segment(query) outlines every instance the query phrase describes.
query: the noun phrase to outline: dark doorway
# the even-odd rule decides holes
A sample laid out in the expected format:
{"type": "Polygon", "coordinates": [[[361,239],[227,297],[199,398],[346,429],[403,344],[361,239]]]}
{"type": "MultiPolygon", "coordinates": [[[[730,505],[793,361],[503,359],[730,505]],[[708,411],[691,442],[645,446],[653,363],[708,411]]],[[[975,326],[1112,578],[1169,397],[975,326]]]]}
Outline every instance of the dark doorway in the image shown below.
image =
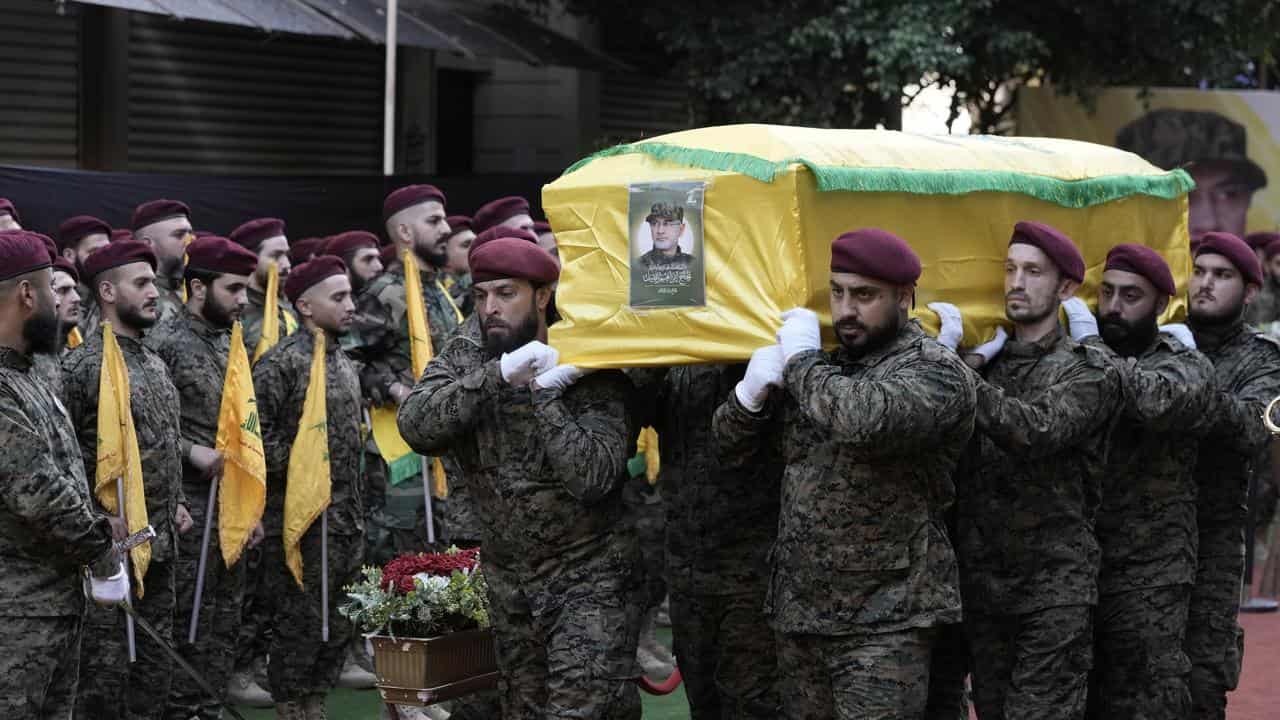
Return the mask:
{"type": "Polygon", "coordinates": [[[475,74],[467,71],[440,69],[437,73],[438,92],[437,119],[438,128],[437,139],[437,174],[450,176],[471,174],[473,168],[474,148],[474,112],[475,74]]]}

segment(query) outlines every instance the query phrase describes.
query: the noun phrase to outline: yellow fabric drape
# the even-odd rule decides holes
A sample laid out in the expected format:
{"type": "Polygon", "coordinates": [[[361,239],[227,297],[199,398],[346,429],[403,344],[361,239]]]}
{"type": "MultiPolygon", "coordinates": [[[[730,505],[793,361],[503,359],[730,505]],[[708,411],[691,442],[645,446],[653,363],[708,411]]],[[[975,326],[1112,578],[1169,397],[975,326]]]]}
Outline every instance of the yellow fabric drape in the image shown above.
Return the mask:
{"type": "Polygon", "coordinates": [[[285,326],[285,335],[291,335],[298,330],[298,322],[291,311],[285,311],[280,313],[284,320],[285,326]]]}
{"type": "Polygon", "coordinates": [[[650,484],[655,484],[659,476],[660,468],[660,458],[658,434],[653,427],[645,427],[641,431],[637,441],[637,453],[644,453],[646,465],[646,478],[650,484]]]}
{"type": "MultiPolygon", "coordinates": [[[[411,251],[405,250],[402,256],[405,275],[407,318],[410,338],[411,358],[415,381],[421,378],[433,356],[433,350],[425,305],[425,298],[416,259],[411,251]]],[[[439,498],[446,498],[448,493],[447,482],[443,466],[439,458],[432,458],[432,493],[439,498]]]]}
{"type": "Polygon", "coordinates": [[[67,335],[67,346],[69,349],[73,349],[79,346],[83,343],[83,337],[78,328],[73,326],[67,335]]]}
{"type": "Polygon", "coordinates": [[[278,266],[273,262],[269,266],[267,287],[265,291],[263,318],[259,343],[255,349],[253,359],[254,363],[279,341],[279,305],[278,301],[279,285],[278,266]]]}
{"type": "MultiPolygon", "coordinates": [[[[98,417],[97,428],[98,437],[94,492],[104,508],[111,514],[120,514],[117,499],[117,483],[123,483],[125,517],[131,534],[149,525],[138,441],[131,412],[130,385],[128,370],[110,322],[103,322],[103,355],[99,381],[98,417]]],[[[151,557],[150,545],[143,543],[130,551],[138,598],[144,594],[143,582],[151,557]]]]}
{"type": "Polygon", "coordinates": [[[315,330],[314,349],[308,384],[298,430],[291,448],[287,472],[283,538],[287,565],[299,587],[303,586],[303,564],[300,544],[304,534],[330,503],[331,483],[327,433],[325,338],[323,331],[315,330]]]}
{"type": "Polygon", "coordinates": [[[224,469],[218,490],[218,532],[224,560],[227,567],[233,566],[239,558],[252,530],[261,519],[265,503],[266,481],[266,466],[258,412],[250,365],[244,343],[241,323],[237,321],[233,327],[221,401],[215,447],[224,456],[224,469]]]}
{"type": "MultiPolygon", "coordinates": [[[[183,266],[184,274],[189,261],[189,258],[184,249],[192,243],[195,238],[194,233],[189,233],[184,236],[184,245],[183,266]]],[[[188,299],[188,295],[185,281],[180,279],[179,282],[179,288],[181,301],[185,304],[188,299]]]]}

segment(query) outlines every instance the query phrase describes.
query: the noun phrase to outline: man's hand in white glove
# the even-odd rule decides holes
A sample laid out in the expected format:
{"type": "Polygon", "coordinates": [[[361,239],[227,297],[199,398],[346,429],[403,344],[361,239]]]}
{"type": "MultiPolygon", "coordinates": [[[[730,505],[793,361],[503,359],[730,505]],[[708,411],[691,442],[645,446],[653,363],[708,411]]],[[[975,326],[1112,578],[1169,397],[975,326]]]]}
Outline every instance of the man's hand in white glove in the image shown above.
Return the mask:
{"type": "Polygon", "coordinates": [[[504,353],[500,359],[500,367],[502,378],[510,385],[516,387],[526,387],[536,376],[556,367],[559,356],[558,351],[538,341],[532,341],[510,353],[504,353]]]}
{"type": "Polygon", "coordinates": [[[821,335],[818,317],[815,312],[802,308],[795,308],[782,313],[783,323],[776,335],[779,344],[782,348],[785,360],[789,361],[795,354],[810,350],[817,350],[821,348],[821,335]]]}
{"type": "Polygon", "coordinates": [[[130,584],[123,563],[119,563],[115,573],[109,577],[101,578],[95,575],[90,575],[90,589],[91,595],[95,602],[104,605],[114,605],[124,602],[128,596],[130,584]]]}
{"type": "Polygon", "coordinates": [[[1096,318],[1089,309],[1087,303],[1079,298],[1073,297],[1061,303],[1068,319],[1070,336],[1078,342],[1090,337],[1100,335],[1096,318]]]}
{"type": "Polygon", "coordinates": [[[572,365],[558,365],[550,370],[536,376],[530,386],[530,390],[545,389],[552,389],[563,391],[594,370],[588,369],[584,370],[572,365]]]}
{"type": "Polygon", "coordinates": [[[1159,331],[1166,333],[1174,337],[1185,346],[1191,349],[1196,349],[1197,345],[1192,332],[1187,325],[1178,323],[1158,326],[1159,331]]]}
{"type": "Polygon", "coordinates": [[[1002,351],[1008,336],[1003,327],[997,327],[993,340],[975,347],[966,353],[964,358],[967,364],[976,369],[988,363],[1002,351]]]}
{"type": "Polygon", "coordinates": [[[963,337],[962,313],[955,305],[948,303],[936,302],[928,304],[928,308],[937,314],[940,320],[940,330],[936,339],[941,344],[953,350],[957,349],[963,337]]]}
{"type": "Polygon", "coordinates": [[[763,407],[771,388],[782,386],[785,363],[784,351],[781,345],[773,345],[754,350],[743,379],[735,386],[735,395],[744,408],[752,412],[759,412],[763,407]]]}

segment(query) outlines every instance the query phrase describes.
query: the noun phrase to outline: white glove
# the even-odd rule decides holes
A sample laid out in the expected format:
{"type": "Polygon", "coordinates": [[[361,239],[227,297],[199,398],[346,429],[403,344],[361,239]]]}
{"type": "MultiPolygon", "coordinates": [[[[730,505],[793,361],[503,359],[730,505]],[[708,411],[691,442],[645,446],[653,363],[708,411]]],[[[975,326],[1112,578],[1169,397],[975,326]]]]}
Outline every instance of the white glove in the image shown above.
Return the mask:
{"type": "Polygon", "coordinates": [[[595,371],[591,369],[584,370],[572,365],[558,365],[554,368],[536,376],[531,383],[531,389],[552,389],[564,391],[586,375],[595,371]]]}
{"type": "Polygon", "coordinates": [[[941,322],[937,340],[941,344],[953,350],[957,349],[963,337],[962,315],[959,309],[953,304],[938,302],[928,304],[928,308],[937,314],[941,322]]]}
{"type": "Polygon", "coordinates": [[[760,412],[767,398],[771,387],[781,387],[785,362],[784,351],[779,344],[756,349],[753,353],[743,378],[735,387],[735,395],[744,408],[752,412],[760,412]]]}
{"type": "Polygon", "coordinates": [[[525,387],[537,376],[557,366],[559,356],[558,351],[538,341],[532,341],[510,353],[504,353],[500,359],[500,368],[503,379],[509,384],[515,387],[525,387]]]}
{"type": "Polygon", "coordinates": [[[1099,335],[1097,320],[1084,300],[1073,297],[1061,303],[1068,319],[1070,336],[1078,342],[1090,337],[1099,335]]]}
{"type": "Polygon", "coordinates": [[[969,351],[969,354],[973,354],[983,357],[984,363],[988,363],[1001,352],[1007,340],[1008,336],[1004,328],[997,326],[994,339],[978,346],[969,351]]]}
{"type": "Polygon", "coordinates": [[[1197,348],[1193,333],[1186,324],[1177,323],[1158,326],[1159,331],[1171,335],[1188,348],[1193,349],[1197,348]]]}
{"type": "Polygon", "coordinates": [[[105,605],[113,605],[125,602],[128,596],[130,586],[128,576],[122,562],[115,573],[109,577],[105,578],[90,575],[90,584],[91,596],[97,603],[105,605]]]}
{"type": "Polygon", "coordinates": [[[818,317],[815,312],[802,308],[795,308],[782,313],[783,323],[776,335],[779,344],[782,348],[786,362],[798,353],[810,350],[816,350],[821,348],[821,335],[818,317]]]}

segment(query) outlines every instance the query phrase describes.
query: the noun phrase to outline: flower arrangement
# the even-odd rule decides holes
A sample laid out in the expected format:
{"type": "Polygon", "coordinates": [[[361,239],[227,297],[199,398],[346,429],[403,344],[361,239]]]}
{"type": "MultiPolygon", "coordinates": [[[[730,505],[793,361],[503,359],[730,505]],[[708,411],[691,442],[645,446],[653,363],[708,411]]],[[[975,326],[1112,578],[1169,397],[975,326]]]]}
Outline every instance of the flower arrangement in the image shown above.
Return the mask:
{"type": "Polygon", "coordinates": [[[452,547],[444,553],[407,554],[393,559],[384,568],[364,566],[360,581],[346,587],[348,602],[339,607],[339,612],[353,622],[365,633],[424,638],[489,626],[489,611],[486,585],[480,567],[478,549],[462,550],[452,547]]]}

